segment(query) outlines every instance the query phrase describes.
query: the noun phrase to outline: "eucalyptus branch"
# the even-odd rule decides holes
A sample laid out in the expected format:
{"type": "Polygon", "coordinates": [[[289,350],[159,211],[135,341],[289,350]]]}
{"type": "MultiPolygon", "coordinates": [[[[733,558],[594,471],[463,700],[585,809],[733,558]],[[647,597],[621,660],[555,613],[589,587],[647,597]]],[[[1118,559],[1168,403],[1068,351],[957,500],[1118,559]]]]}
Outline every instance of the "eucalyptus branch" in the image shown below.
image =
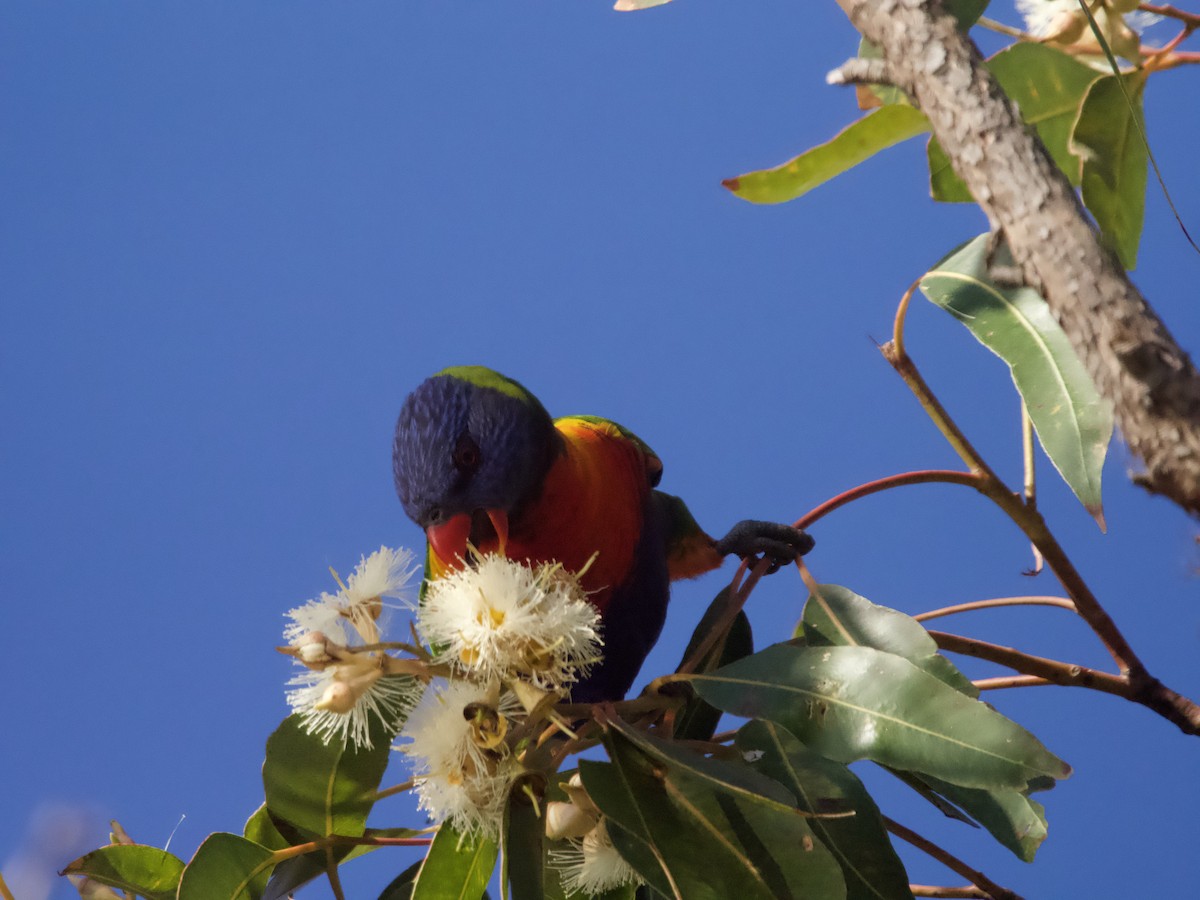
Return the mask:
{"type": "Polygon", "coordinates": [[[1005,485],[973,447],[923,379],[914,362],[904,349],[903,334],[905,313],[913,291],[911,287],[902,298],[896,315],[894,340],[880,349],[916,397],[935,425],[972,471],[980,475],[982,481],[975,487],[996,503],[1025,534],[1045,560],[1074,601],[1078,611],[1104,644],[1123,672],[1146,674],[1144,665],[1077,571],[1053,536],[1037,509],[1026,504],[1005,485]]]}
{"type": "Polygon", "coordinates": [[[1147,673],[1118,675],[1023,653],[1014,649],[971,638],[941,632],[929,631],[941,649],[992,661],[1028,675],[1040,677],[1059,685],[1085,687],[1114,695],[1146,707],[1174,724],[1187,734],[1200,736],[1200,706],[1169,688],[1147,673]]]}
{"type": "Polygon", "coordinates": [[[940,649],[994,662],[1024,674],[1042,678],[1062,686],[1084,687],[1130,699],[1135,699],[1131,694],[1131,685],[1127,678],[1074,664],[1028,654],[1015,649],[968,637],[937,631],[929,631],[940,649]]]}
{"type": "Polygon", "coordinates": [[[2,873],[0,873],[0,897],[4,900],[15,900],[3,877],[2,873]]]}
{"type": "Polygon", "coordinates": [[[981,872],[971,867],[939,846],[913,831],[883,815],[884,825],[888,831],[921,850],[959,875],[969,880],[983,892],[982,896],[998,900],[1023,900],[1018,894],[995,883],[981,872]]]}
{"type": "MultiPolygon", "coordinates": [[[[1062,584],[1078,612],[1108,650],[1120,669],[1120,677],[1018,653],[1014,649],[985,645],[993,660],[1027,674],[1036,675],[1061,684],[1080,684],[1113,693],[1150,708],[1188,734],[1200,735],[1200,706],[1162,684],[1152,676],[1116,624],[1088,586],[1050,530],[1040,512],[1007,487],[983,460],[933,393],[904,349],[903,332],[906,312],[913,293],[911,286],[902,298],[896,315],[893,340],[880,349],[909,387],[941,433],[978,478],[972,486],[991,499],[1020,528],[1062,584]],[[1010,662],[995,658],[997,653],[1006,654],[1010,662]]],[[[978,651],[984,649],[984,643],[946,635],[948,640],[964,641],[978,651]]]]}
{"type": "Polygon", "coordinates": [[[954,614],[984,609],[1017,606],[1051,606],[1060,608],[1076,613],[1075,603],[1068,599],[1050,596],[1021,596],[974,601],[949,606],[913,615],[914,619],[921,622],[954,614]]]}

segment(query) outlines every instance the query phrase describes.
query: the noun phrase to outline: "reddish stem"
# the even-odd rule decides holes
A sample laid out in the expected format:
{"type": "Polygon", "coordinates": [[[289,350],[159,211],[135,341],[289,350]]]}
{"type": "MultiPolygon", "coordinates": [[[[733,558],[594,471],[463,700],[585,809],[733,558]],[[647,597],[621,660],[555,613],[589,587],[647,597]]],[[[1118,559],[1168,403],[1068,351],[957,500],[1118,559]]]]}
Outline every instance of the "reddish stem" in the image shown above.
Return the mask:
{"type": "Polygon", "coordinates": [[[859,485],[833,497],[811,510],[794,523],[796,528],[806,528],[829,513],[857,499],[894,488],[909,485],[932,483],[944,483],[959,484],[980,489],[983,477],[972,473],[953,470],[918,470],[892,475],[859,485]]]}

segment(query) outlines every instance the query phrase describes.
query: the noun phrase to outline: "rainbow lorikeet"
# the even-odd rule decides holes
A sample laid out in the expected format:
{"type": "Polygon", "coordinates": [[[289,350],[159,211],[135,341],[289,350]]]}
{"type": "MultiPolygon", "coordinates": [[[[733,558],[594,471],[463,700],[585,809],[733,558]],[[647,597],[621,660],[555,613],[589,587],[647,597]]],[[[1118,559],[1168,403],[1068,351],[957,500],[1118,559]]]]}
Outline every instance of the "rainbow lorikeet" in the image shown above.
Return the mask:
{"type": "Polygon", "coordinates": [[[741,522],[719,541],[703,532],[681,499],[655,490],[662,473],[662,462],[642,440],[612,421],[585,415],[552,419],[540,402],[520,384],[482,366],[448,368],[421,383],[405,400],[396,427],[393,463],[397,492],[407,515],[425,530],[428,542],[427,575],[434,579],[466,563],[468,543],[482,553],[495,552],[535,563],[557,561],[577,572],[596,556],[581,580],[603,620],[604,658],[571,693],[578,702],[623,698],[664,625],[671,580],[693,577],[717,567],[728,554],[769,556],[776,565],[791,561],[813,547],[811,536],[790,526],[756,521],[741,522]]]}

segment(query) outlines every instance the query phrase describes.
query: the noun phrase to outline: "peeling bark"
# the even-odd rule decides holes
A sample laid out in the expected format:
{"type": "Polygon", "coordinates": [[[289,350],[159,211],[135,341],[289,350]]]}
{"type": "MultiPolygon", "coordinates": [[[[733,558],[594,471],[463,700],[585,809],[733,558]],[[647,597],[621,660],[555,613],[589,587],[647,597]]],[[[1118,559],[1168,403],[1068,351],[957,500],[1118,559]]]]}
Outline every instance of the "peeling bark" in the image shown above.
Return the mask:
{"type": "Polygon", "coordinates": [[[1018,111],[986,69],[976,47],[935,0],[837,0],[858,30],[882,49],[892,81],[906,92],[930,120],[932,131],[994,228],[1002,233],[1027,283],[1043,294],[1102,395],[1114,404],[1116,422],[1125,441],[1146,468],[1134,480],[1153,492],[1164,495],[1193,515],[1200,515],[1200,375],[1092,227],[1078,197],[1034,133],[1022,123],[1018,111]]]}

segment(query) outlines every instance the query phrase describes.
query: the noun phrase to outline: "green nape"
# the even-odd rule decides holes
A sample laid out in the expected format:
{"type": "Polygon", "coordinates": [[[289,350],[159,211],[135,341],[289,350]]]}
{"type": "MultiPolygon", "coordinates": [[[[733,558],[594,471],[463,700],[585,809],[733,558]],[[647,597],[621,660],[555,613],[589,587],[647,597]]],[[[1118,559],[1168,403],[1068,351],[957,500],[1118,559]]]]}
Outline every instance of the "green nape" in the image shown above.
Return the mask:
{"type": "Polygon", "coordinates": [[[536,397],[521,384],[485,366],[471,365],[449,367],[438,372],[434,377],[446,376],[455,378],[479,387],[492,389],[521,401],[541,406],[536,397]]]}

